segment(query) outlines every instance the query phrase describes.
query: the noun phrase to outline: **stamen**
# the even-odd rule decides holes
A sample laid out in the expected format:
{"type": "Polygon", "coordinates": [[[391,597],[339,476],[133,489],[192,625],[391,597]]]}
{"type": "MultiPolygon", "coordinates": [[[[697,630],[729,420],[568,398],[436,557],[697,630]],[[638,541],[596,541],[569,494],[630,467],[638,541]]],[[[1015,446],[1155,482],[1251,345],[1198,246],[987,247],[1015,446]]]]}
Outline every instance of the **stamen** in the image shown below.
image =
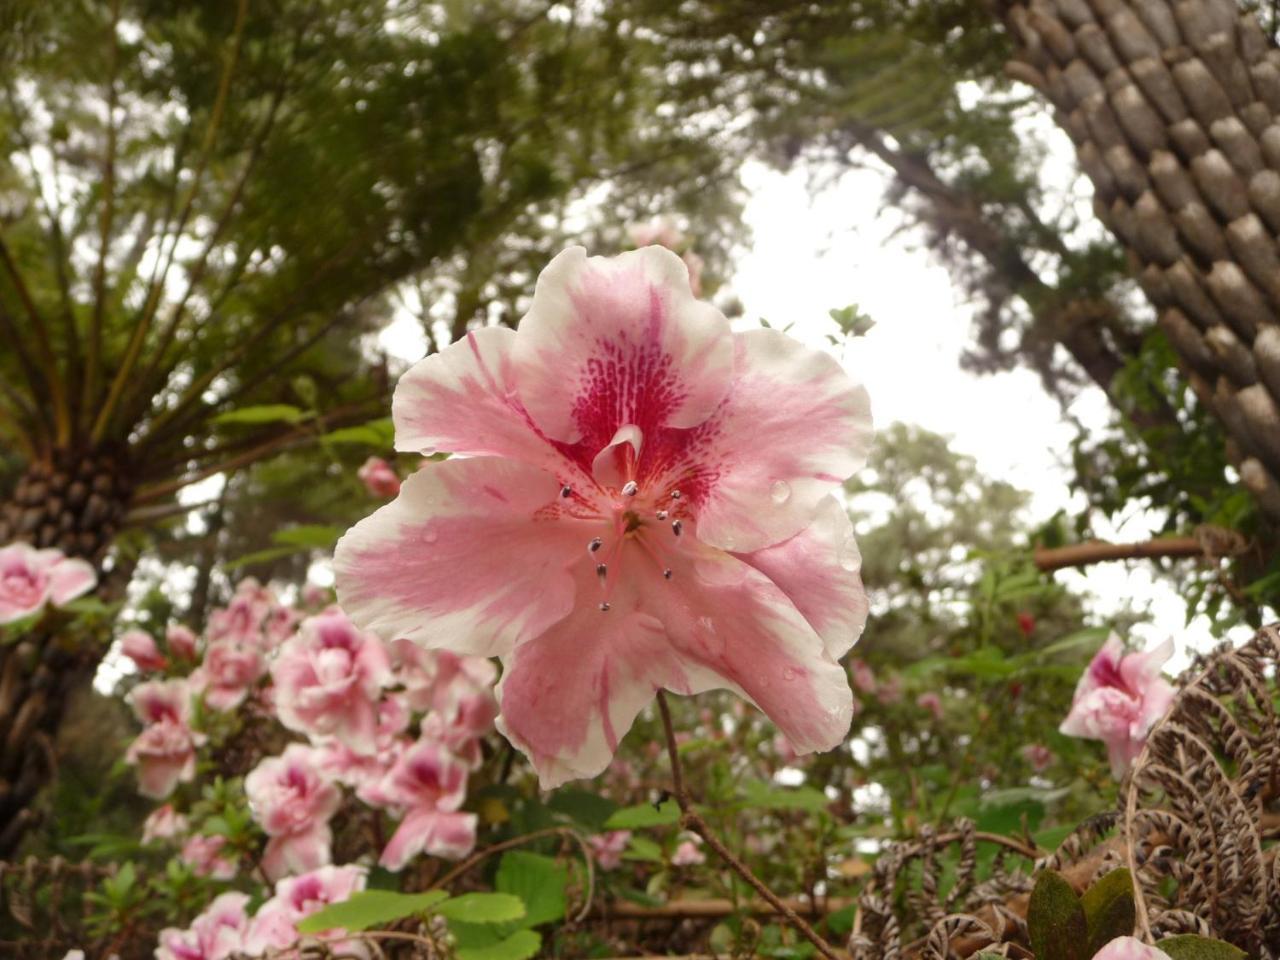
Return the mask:
{"type": "Polygon", "coordinates": [[[673,572],[670,568],[666,568],[668,569],[664,569],[663,574],[664,579],[670,580],[672,578],[673,572]]]}
{"type": "Polygon", "coordinates": [[[636,481],[633,480],[629,481],[623,486],[621,491],[624,496],[635,496],[638,491],[638,485],[636,481]]]}
{"type": "Polygon", "coordinates": [[[599,607],[600,611],[605,612],[610,611],[610,604],[607,602],[600,602],[599,607]]]}
{"type": "Polygon", "coordinates": [[[679,500],[681,498],[681,494],[679,490],[673,490],[671,494],[671,499],[675,500],[679,500]]]}
{"type": "Polygon", "coordinates": [[[682,529],[682,521],[678,519],[672,522],[672,527],[673,533],[677,536],[681,535],[682,529]]]}
{"type": "Polygon", "coordinates": [[[606,583],[607,573],[607,565],[604,563],[599,563],[596,567],[596,573],[602,584],[606,583]]]}
{"type": "Polygon", "coordinates": [[[656,518],[660,521],[665,521],[668,516],[668,512],[665,510],[658,510],[656,514],[656,518]]]}
{"type": "Polygon", "coordinates": [[[602,538],[596,537],[589,542],[588,547],[589,552],[594,553],[600,549],[603,543],[602,538]]]}
{"type": "Polygon", "coordinates": [[[564,485],[561,489],[560,493],[561,497],[566,498],[570,497],[572,493],[572,488],[568,485],[564,485]]]}

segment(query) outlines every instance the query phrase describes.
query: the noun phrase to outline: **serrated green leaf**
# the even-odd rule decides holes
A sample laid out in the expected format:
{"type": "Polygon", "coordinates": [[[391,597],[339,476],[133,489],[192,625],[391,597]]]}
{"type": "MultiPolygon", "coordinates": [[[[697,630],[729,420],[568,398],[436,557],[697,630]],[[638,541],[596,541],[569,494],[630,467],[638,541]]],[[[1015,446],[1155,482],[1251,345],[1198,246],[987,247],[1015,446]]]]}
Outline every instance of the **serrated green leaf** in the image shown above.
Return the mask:
{"type": "Polygon", "coordinates": [[[680,813],[679,808],[674,800],[665,800],[660,805],[644,804],[624,808],[615,812],[604,824],[605,830],[634,829],[674,824],[679,821],[680,813]]]}
{"type": "Polygon", "coordinates": [[[495,881],[496,890],[516,896],[524,904],[525,916],[517,922],[525,928],[562,919],[566,911],[566,888],[569,877],[568,869],[549,857],[525,851],[512,851],[502,855],[495,881]]]}
{"type": "Polygon", "coordinates": [[[1066,879],[1054,871],[1043,871],[1038,875],[1029,902],[1027,920],[1032,949],[1037,960],[1088,960],[1091,954],[1087,952],[1088,926],[1084,910],[1079,899],[1066,879]]]}
{"type": "Polygon", "coordinates": [[[347,900],[330,905],[300,921],[297,925],[299,932],[309,934],[336,928],[356,932],[423,912],[448,899],[445,891],[429,891],[417,894],[408,894],[382,890],[359,891],[347,900]]]}
{"type": "Polygon", "coordinates": [[[526,929],[517,931],[506,938],[491,945],[480,947],[458,948],[457,953],[458,960],[526,960],[537,955],[541,948],[541,936],[535,931],[526,929]]]}
{"type": "Polygon", "coordinates": [[[434,908],[435,912],[449,919],[473,924],[496,923],[522,919],[526,914],[526,907],[519,897],[506,893],[468,893],[439,902],[434,908]]]}
{"type": "Polygon", "coordinates": [[[1080,898],[1081,905],[1085,912],[1088,930],[1089,956],[1095,954],[1107,943],[1118,937],[1133,935],[1136,914],[1131,873],[1125,867],[1112,871],[1095,882],[1080,898]]]}
{"type": "Polygon", "coordinates": [[[217,424],[250,425],[257,425],[280,422],[296,423],[306,416],[303,410],[295,406],[284,404],[266,404],[240,408],[219,414],[212,418],[212,422],[217,424]]]}
{"type": "Polygon", "coordinates": [[[1174,960],[1247,960],[1248,956],[1245,952],[1234,946],[1225,942],[1188,934],[1171,937],[1160,941],[1156,944],[1157,948],[1174,960]]]}

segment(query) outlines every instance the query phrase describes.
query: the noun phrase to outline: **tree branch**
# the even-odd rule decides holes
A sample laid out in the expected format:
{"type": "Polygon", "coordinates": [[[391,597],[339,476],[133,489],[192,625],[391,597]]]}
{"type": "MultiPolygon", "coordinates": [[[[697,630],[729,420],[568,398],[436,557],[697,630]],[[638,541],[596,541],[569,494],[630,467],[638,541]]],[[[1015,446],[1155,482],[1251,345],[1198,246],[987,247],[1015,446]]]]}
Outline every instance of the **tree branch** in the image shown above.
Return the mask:
{"type": "Polygon", "coordinates": [[[732,869],[828,960],[839,960],[839,953],[828,943],[793,909],[752,872],[749,867],[734,854],[717,838],[703,818],[694,809],[684,781],[677,743],[664,690],[657,690],[657,700],[663,723],[673,780],[673,793],[681,812],[680,825],[696,834],[732,869]]]}
{"type": "Polygon", "coordinates": [[[1131,543],[1113,543],[1099,540],[1057,548],[1037,547],[1033,553],[1033,562],[1038,569],[1045,572],[1118,560],[1201,557],[1208,559],[1238,554],[1246,548],[1243,539],[1229,531],[1219,531],[1230,535],[1216,543],[1208,538],[1213,535],[1205,531],[1196,536],[1184,537],[1166,537],[1131,543]]]}

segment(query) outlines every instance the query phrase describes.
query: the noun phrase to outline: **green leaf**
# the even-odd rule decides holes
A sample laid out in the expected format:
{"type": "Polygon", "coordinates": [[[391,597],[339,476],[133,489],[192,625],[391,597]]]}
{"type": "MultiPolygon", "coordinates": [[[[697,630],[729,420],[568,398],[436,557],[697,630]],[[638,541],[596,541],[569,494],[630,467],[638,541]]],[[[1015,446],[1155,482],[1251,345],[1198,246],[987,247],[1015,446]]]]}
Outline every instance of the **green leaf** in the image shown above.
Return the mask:
{"type": "Polygon", "coordinates": [[[330,905],[300,921],[297,925],[299,932],[306,934],[315,933],[334,928],[341,928],[353,933],[423,912],[448,899],[445,891],[429,891],[418,894],[407,894],[382,890],[365,890],[355,894],[347,900],[330,905]]]}
{"type": "Polygon", "coordinates": [[[1032,949],[1037,960],[1086,960],[1091,955],[1087,952],[1088,926],[1084,910],[1079,899],[1066,879],[1054,871],[1044,871],[1038,876],[1030,898],[1027,919],[1032,949]]]}
{"type": "Polygon", "coordinates": [[[653,862],[661,862],[663,858],[660,845],[647,837],[640,835],[635,835],[630,838],[627,850],[623,855],[623,859],[653,862]]]}
{"type": "Polygon", "coordinates": [[[595,831],[603,829],[605,824],[618,808],[616,803],[604,797],[586,790],[570,789],[555,792],[546,803],[548,807],[595,831]]]}
{"type": "Polygon", "coordinates": [[[562,919],[566,911],[566,888],[569,877],[568,869],[549,857],[525,851],[512,851],[503,855],[499,864],[495,884],[498,891],[516,896],[524,904],[525,916],[518,922],[525,928],[562,919]]]}
{"type": "Polygon", "coordinates": [[[1079,899],[1086,915],[1088,930],[1089,956],[1094,954],[1114,938],[1133,935],[1136,913],[1133,892],[1132,876],[1129,870],[1122,868],[1111,871],[1094,883],[1079,899]]]}
{"type": "Polygon", "coordinates": [[[328,443],[368,446],[383,449],[391,448],[394,441],[394,431],[391,418],[382,418],[360,425],[338,429],[323,435],[322,440],[328,443]]]}
{"type": "Polygon", "coordinates": [[[244,567],[249,567],[261,563],[269,562],[282,557],[295,554],[307,548],[292,545],[268,548],[243,555],[224,564],[223,569],[228,572],[234,571],[244,567]]]}
{"type": "Polygon", "coordinates": [[[674,824],[679,821],[680,812],[675,800],[665,800],[660,805],[644,804],[624,808],[616,812],[605,822],[604,827],[609,830],[634,829],[674,824]]]}
{"type": "Polygon", "coordinates": [[[280,422],[295,423],[303,419],[306,415],[303,410],[295,406],[284,404],[267,404],[245,407],[225,412],[212,417],[212,422],[218,424],[257,425],[280,422]]]}
{"type": "Polygon", "coordinates": [[[506,893],[468,893],[442,901],[435,906],[435,911],[448,919],[469,923],[497,923],[522,919],[526,914],[525,906],[519,897],[506,893]]]}
{"type": "Polygon", "coordinates": [[[488,946],[461,948],[457,950],[458,960],[527,960],[537,955],[541,948],[541,936],[535,931],[526,929],[517,931],[501,941],[488,946]]]}
{"type": "Polygon", "coordinates": [[[741,807],[755,809],[790,810],[800,810],[816,813],[823,812],[830,802],[821,791],[811,787],[799,787],[795,788],[783,787],[760,781],[751,781],[744,785],[745,799],[740,803],[741,807]]]}
{"type": "Polygon", "coordinates": [[[1160,941],[1156,944],[1157,948],[1174,960],[1247,960],[1248,954],[1229,943],[1188,934],[1171,937],[1160,941]]]}
{"type": "Polygon", "coordinates": [[[345,528],[330,525],[302,524],[275,531],[272,535],[273,542],[283,545],[306,548],[331,549],[345,531],[345,528]]]}

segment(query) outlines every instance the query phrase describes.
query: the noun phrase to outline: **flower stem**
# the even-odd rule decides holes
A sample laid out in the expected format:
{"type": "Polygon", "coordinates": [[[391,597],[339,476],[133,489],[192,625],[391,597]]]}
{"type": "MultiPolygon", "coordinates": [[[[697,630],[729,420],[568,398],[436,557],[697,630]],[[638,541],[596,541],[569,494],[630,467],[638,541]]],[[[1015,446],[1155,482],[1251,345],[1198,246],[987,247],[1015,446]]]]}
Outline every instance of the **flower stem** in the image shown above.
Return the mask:
{"type": "Polygon", "coordinates": [[[815,931],[812,926],[756,876],[746,864],[733,853],[716,837],[707,823],[694,809],[685,784],[670,714],[664,691],[658,690],[657,700],[663,723],[672,774],[674,797],[681,811],[680,825],[699,836],[710,848],[828,960],[840,960],[840,954],[815,931]]]}

